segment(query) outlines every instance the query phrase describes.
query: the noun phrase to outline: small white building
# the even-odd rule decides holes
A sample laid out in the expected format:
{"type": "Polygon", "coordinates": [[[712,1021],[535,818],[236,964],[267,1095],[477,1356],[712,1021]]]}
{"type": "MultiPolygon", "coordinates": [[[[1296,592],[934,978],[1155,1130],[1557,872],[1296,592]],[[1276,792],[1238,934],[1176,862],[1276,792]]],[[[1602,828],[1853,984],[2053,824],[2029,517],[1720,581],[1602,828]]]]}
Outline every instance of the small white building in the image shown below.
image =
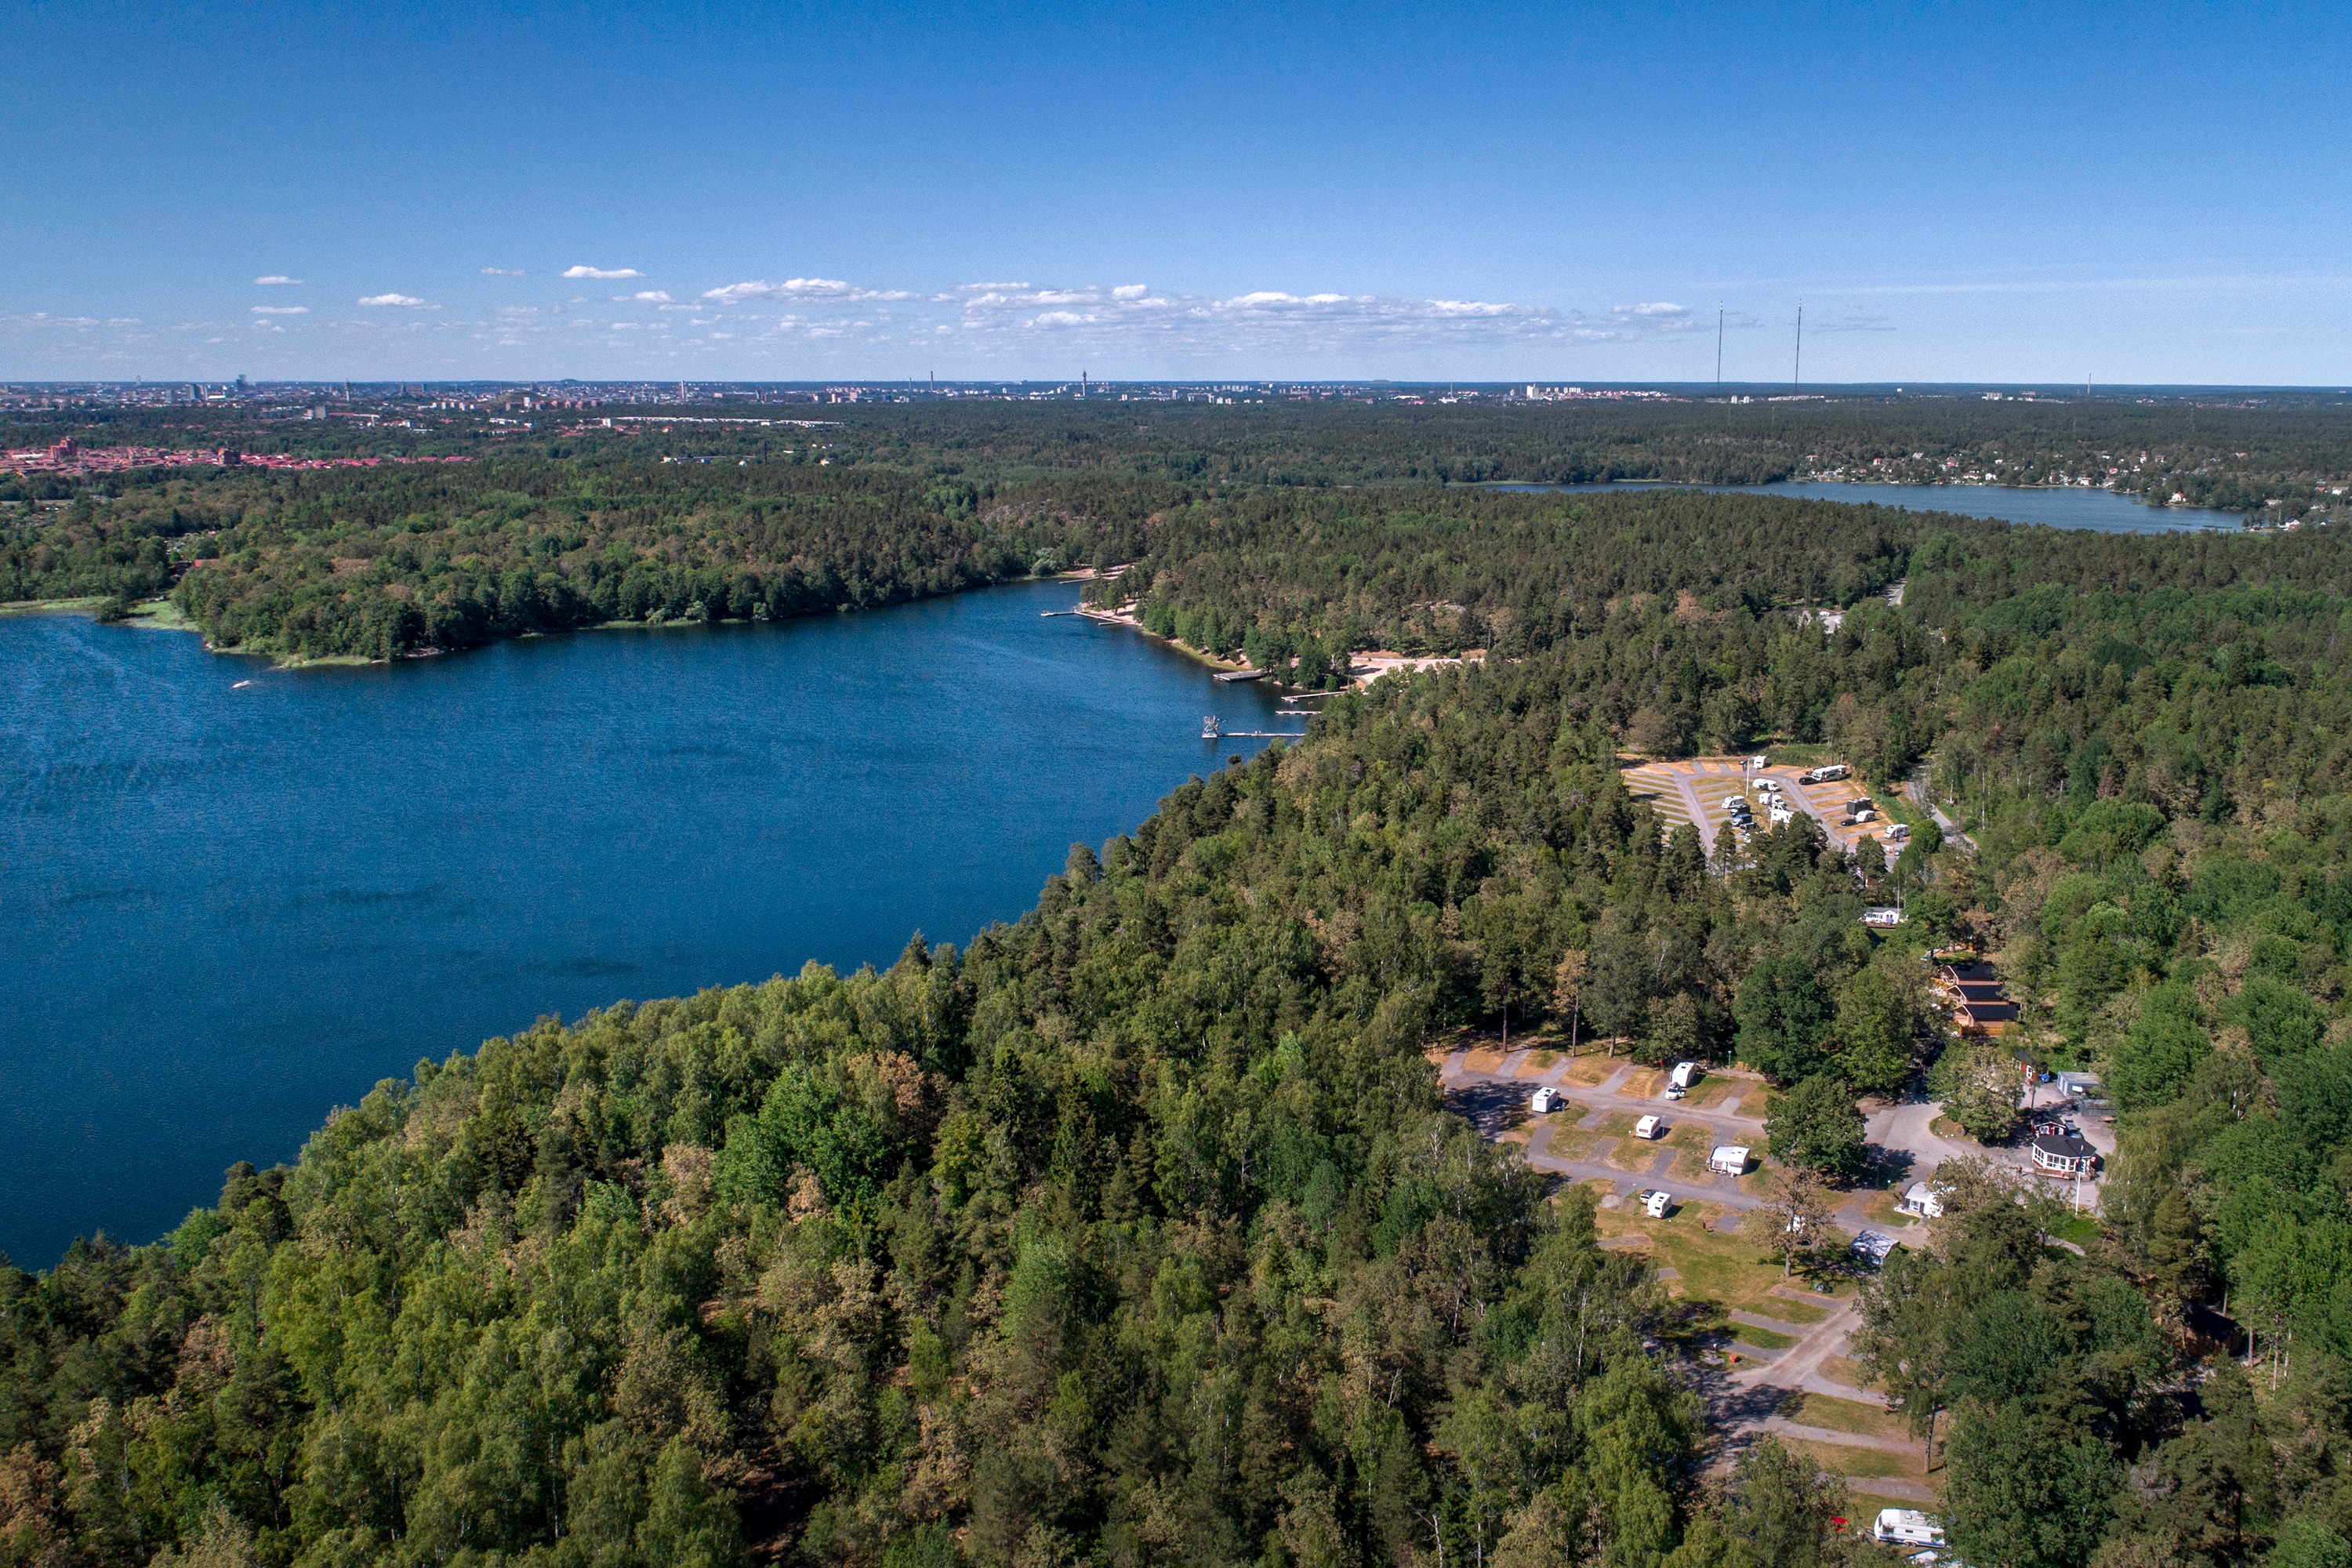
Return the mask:
{"type": "Polygon", "coordinates": [[[1899,908],[1892,906],[1871,906],[1865,908],[1862,917],[1864,924],[1875,928],[1894,928],[1901,923],[1904,915],[1899,908]]]}
{"type": "Polygon", "coordinates": [[[1710,1172],[1738,1176],[1746,1173],[1749,1152],[1747,1146],[1727,1145],[1714,1148],[1710,1155],[1707,1167],[1710,1172]]]}
{"type": "Polygon", "coordinates": [[[1934,1190],[1925,1181],[1910,1185],[1896,1206],[1898,1211],[1925,1218],[1940,1218],[1943,1214],[1943,1208],[1934,1190]]]}

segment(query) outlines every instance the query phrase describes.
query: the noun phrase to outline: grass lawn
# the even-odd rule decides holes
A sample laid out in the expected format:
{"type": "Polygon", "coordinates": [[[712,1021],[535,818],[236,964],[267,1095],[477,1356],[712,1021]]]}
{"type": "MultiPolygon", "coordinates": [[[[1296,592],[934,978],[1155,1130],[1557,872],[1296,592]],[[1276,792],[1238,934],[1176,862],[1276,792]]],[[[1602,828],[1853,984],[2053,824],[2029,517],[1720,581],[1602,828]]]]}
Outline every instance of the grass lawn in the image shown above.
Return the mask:
{"type": "MultiPolygon", "coordinates": [[[[1655,1265],[1678,1271],[1666,1286],[1677,1299],[1723,1313],[1737,1310],[1788,1322],[1814,1322],[1833,1299],[1822,1297],[1820,1306],[1774,1294],[1781,1281],[1780,1258],[1763,1253],[1752,1235],[1718,1233],[1709,1226],[1726,1211],[1699,1195],[1683,1202],[1665,1222],[1650,1220],[1630,1203],[1599,1214],[1596,1226],[1601,1237],[1643,1235],[1649,1239],[1648,1252],[1655,1265]]],[[[1758,1348],[1784,1348],[1786,1338],[1760,1338],[1770,1331],[1741,1327],[1733,1331],[1758,1348]]],[[[1724,1318],[1715,1316],[1714,1326],[1729,1328],[1724,1318]]],[[[1841,1284],[1838,1294],[1850,1294],[1851,1284],[1841,1284]]]]}
{"type": "Polygon", "coordinates": [[[1785,1350],[1798,1342],[1793,1337],[1748,1324],[1741,1323],[1734,1326],[1733,1333],[1736,1340],[1759,1349],[1770,1350],[1785,1350]]]}
{"type": "Polygon", "coordinates": [[[1686,1146],[1675,1146],[1670,1138],[1669,1146],[1675,1147],[1675,1159],[1666,1174],[1671,1179],[1696,1185],[1709,1175],[1706,1169],[1709,1152],[1706,1149],[1693,1149],[1686,1146]]]}
{"type": "Polygon", "coordinates": [[[1809,1300],[1801,1300],[1783,1294],[1775,1293],[1769,1296],[1759,1314],[1771,1317],[1777,1320],[1810,1326],[1824,1321],[1831,1315],[1831,1309],[1809,1300]]]}
{"type": "Polygon", "coordinates": [[[1832,1356],[1825,1359],[1822,1364],[1822,1373],[1831,1380],[1858,1388],[1870,1387],[1868,1372],[1861,1364],[1846,1357],[1832,1356]]]}
{"type": "Polygon", "coordinates": [[[1901,1212],[1895,1207],[1899,1197],[1890,1187],[1867,1192],[1862,1201],[1862,1207],[1866,1216],[1874,1224],[1903,1238],[1902,1233],[1912,1226],[1914,1216],[1901,1212]]]}
{"type": "Polygon", "coordinates": [[[1571,1058],[1562,1076],[1563,1081],[1591,1087],[1603,1082],[1622,1065],[1622,1061],[1609,1058],[1594,1051],[1587,1051],[1571,1058]]]}
{"type": "Polygon", "coordinates": [[[2086,1247],[2098,1237],[2099,1228],[2095,1217],[2087,1211],[2079,1211],[2070,1215],[2053,1233],[2055,1237],[2086,1247]]]}
{"type": "Polygon", "coordinates": [[[1558,1062],[1559,1057],[1549,1047],[1539,1047],[1531,1051],[1523,1059],[1517,1070],[1517,1077],[1536,1077],[1548,1073],[1558,1062]]]}
{"type": "Polygon", "coordinates": [[[1905,1441],[1911,1440],[1906,1417],[1878,1406],[1813,1393],[1802,1393],[1778,1412],[1785,1418],[1804,1425],[1860,1435],[1905,1441]]]}
{"type": "Polygon", "coordinates": [[[1811,1458],[1824,1470],[1857,1479],[1901,1479],[1925,1481],[1927,1476],[1923,1458],[1916,1450],[1907,1455],[1848,1446],[1784,1438],[1790,1447],[1811,1458]]]}
{"type": "Polygon", "coordinates": [[[130,619],[140,624],[161,629],[196,630],[195,623],[187,617],[177,604],[167,598],[136,604],[131,606],[128,613],[130,619]]]}
{"type": "Polygon", "coordinates": [[[1599,1130],[1580,1128],[1574,1123],[1583,1112],[1572,1105],[1567,1111],[1553,1113],[1557,1126],[1547,1146],[1547,1152],[1564,1160],[1585,1161],[1592,1158],[1597,1144],[1609,1135],[1599,1130]]]}

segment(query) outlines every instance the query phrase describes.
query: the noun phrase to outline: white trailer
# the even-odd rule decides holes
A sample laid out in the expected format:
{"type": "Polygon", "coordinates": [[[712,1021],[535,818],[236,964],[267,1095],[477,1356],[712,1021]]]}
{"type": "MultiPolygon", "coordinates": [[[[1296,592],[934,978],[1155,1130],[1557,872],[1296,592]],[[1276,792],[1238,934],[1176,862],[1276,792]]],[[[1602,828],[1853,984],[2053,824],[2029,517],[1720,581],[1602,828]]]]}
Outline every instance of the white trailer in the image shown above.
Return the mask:
{"type": "Polygon", "coordinates": [[[1538,1087],[1530,1097],[1529,1107],[1532,1112],[1538,1114],[1549,1113],[1560,1108],[1568,1102],[1563,1091],[1549,1086],[1538,1087]]]}
{"type": "Polygon", "coordinates": [[[1703,1076],[1702,1065],[1695,1061],[1685,1060],[1676,1063],[1672,1069],[1669,1081],[1672,1088],[1687,1090],[1703,1076]]]}
{"type": "Polygon", "coordinates": [[[1710,1172],[1738,1176],[1745,1173],[1749,1153],[1747,1146],[1729,1145],[1715,1147],[1710,1155],[1707,1167],[1710,1172]]]}
{"type": "Polygon", "coordinates": [[[1633,1134],[1635,1138],[1645,1141],[1655,1140],[1663,1135],[1663,1121],[1659,1115],[1648,1114],[1640,1118],[1633,1126],[1633,1134]]]}
{"type": "Polygon", "coordinates": [[[1916,1510],[1888,1508],[1878,1512],[1872,1532],[1874,1540],[1883,1542],[1926,1547],[1941,1546],[1945,1542],[1944,1531],[1933,1517],[1916,1510]]]}

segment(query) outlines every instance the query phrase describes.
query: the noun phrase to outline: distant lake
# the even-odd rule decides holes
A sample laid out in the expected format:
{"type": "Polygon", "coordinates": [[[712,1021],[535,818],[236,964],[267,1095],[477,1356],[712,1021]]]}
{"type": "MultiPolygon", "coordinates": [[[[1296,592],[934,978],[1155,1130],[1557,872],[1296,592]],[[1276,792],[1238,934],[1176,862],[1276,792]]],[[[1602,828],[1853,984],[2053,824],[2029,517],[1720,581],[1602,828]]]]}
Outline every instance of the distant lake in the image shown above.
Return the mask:
{"type": "Polygon", "coordinates": [[[1480,488],[1518,491],[1576,493],[1684,489],[1761,494],[1940,511],[2020,523],[2106,531],[2241,531],[2242,514],[2182,507],[2150,507],[2102,489],[1907,485],[1790,481],[1752,486],[1683,486],[1652,483],[1561,485],[1496,483],[1480,488]]]}
{"type": "Polygon", "coordinates": [[[883,611],[768,625],[574,634],[383,668],[274,671],[259,659],[205,654],[195,637],[58,616],[0,617],[0,1120],[8,1154],[0,1246],[26,1268],[50,1265],[77,1233],[148,1241],[215,1196],[226,1165],[289,1160],[333,1105],[355,1103],[377,1080],[555,1014],[791,973],[811,958],[843,969],[893,961],[913,931],[961,945],[989,922],[1019,918],[1077,839],[1095,845],[1137,826],[1171,788],[1267,742],[1199,739],[1206,711],[1242,730],[1300,728],[1262,687],[1215,685],[1205,668],[1135,631],[1038,614],[1076,602],[1069,584],[1021,584],[883,611]]]}

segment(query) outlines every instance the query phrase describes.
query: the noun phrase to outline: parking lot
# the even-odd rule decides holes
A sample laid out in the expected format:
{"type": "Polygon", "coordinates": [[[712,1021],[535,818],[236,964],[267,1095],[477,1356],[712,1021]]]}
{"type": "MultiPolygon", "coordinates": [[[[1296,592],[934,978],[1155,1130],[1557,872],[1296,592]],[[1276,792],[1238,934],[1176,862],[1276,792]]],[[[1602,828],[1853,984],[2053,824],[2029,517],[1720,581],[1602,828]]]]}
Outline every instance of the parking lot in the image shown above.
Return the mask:
{"type": "Polygon", "coordinates": [[[1769,793],[1755,786],[1767,779],[1778,784],[1781,798],[1818,820],[1832,844],[1846,854],[1853,852],[1864,837],[1877,837],[1891,859],[1897,847],[1884,837],[1891,823],[1883,811],[1876,821],[1850,827],[1843,821],[1853,802],[1871,798],[1866,789],[1853,777],[1811,786],[1798,782],[1807,768],[1798,765],[1769,766],[1743,774],[1743,756],[1718,756],[1641,764],[1625,770],[1628,791],[1637,799],[1645,799],[1669,827],[1686,822],[1695,826],[1710,852],[1718,828],[1730,820],[1729,805],[1746,791],[1759,831],[1769,830],[1769,793]]]}

